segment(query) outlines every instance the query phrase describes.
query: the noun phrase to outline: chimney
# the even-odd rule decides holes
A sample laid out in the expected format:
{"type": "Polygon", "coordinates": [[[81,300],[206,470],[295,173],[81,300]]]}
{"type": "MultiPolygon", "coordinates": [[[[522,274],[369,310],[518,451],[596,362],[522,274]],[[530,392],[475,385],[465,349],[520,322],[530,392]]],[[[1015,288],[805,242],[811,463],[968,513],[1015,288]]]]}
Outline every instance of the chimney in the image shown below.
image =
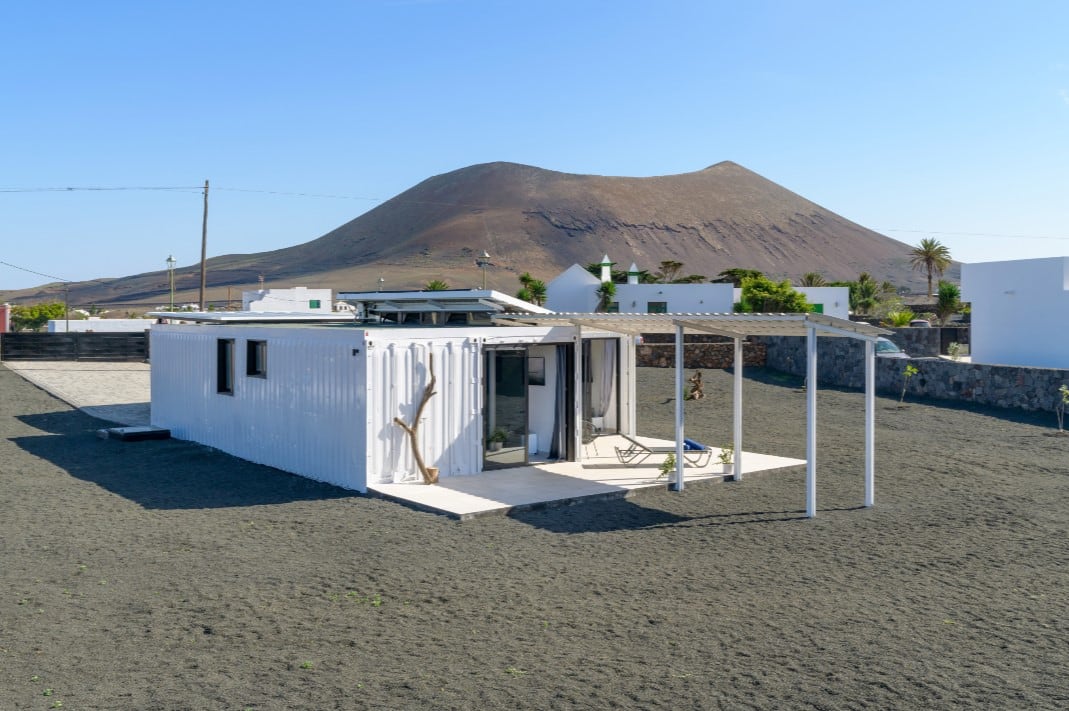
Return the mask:
{"type": "Polygon", "coordinates": [[[612,264],[607,255],[604,255],[600,265],[601,267],[601,274],[600,279],[602,283],[612,282],[611,271],[611,264],[612,264]]]}
{"type": "Polygon", "coordinates": [[[628,270],[627,281],[629,285],[639,283],[639,271],[636,264],[633,262],[628,270]]]}

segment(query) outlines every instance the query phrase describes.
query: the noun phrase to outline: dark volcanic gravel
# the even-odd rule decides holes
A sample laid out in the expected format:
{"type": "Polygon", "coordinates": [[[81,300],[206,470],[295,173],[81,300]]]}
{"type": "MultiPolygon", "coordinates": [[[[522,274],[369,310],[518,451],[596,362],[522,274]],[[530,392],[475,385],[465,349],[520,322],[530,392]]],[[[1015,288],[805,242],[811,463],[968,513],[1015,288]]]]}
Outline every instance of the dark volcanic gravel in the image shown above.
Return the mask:
{"type": "MultiPolygon", "coordinates": [[[[123,443],[95,438],[100,425],[0,367],[0,709],[209,709],[998,708],[1067,708],[1069,699],[1069,437],[1053,436],[1054,417],[913,403],[899,411],[891,400],[878,399],[876,508],[862,509],[862,397],[858,392],[820,391],[818,518],[804,520],[804,468],[729,484],[693,485],[681,494],[659,491],[639,497],[460,522],[345,492],[178,441],[123,443]]],[[[804,458],[804,397],[793,378],[755,369],[745,383],[747,449],[804,458]]],[[[729,440],[730,374],[706,371],[706,400],[688,403],[688,433],[713,445],[729,440]]],[[[669,436],[672,421],[671,370],[642,369],[639,381],[641,434],[669,436]]]]}

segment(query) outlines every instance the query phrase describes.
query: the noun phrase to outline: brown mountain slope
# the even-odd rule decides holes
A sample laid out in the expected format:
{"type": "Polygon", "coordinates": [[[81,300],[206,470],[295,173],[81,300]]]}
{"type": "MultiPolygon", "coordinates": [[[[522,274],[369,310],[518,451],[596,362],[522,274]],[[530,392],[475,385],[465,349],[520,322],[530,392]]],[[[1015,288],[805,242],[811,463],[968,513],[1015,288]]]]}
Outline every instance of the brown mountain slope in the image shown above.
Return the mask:
{"type": "MultiPolygon", "coordinates": [[[[511,292],[519,287],[515,276],[525,271],[548,281],[573,263],[588,264],[607,254],[624,269],[633,261],[652,272],[663,259],[683,261],[684,273],[710,275],[731,267],[753,268],[783,279],[816,270],[830,280],[855,278],[861,270],[899,285],[921,286],[924,278],[907,266],[909,246],[859,226],[732,162],[723,162],[694,173],[646,178],[611,177],[565,174],[512,163],[481,164],[432,177],[316,240],[272,252],[215,257],[208,262],[209,299],[225,300],[228,285],[239,299],[241,289],[254,288],[261,273],[271,287],[300,285],[350,290],[374,290],[382,277],[386,289],[416,288],[437,277],[458,288],[480,286],[481,276],[473,257],[487,249],[494,263],[487,271],[487,285],[511,292]]],[[[111,280],[99,280],[71,286],[71,303],[162,303],[168,290],[165,272],[156,272],[111,280]]],[[[179,302],[195,300],[199,277],[195,268],[177,272],[179,302]]],[[[30,292],[17,292],[5,298],[34,297],[30,292]]]]}

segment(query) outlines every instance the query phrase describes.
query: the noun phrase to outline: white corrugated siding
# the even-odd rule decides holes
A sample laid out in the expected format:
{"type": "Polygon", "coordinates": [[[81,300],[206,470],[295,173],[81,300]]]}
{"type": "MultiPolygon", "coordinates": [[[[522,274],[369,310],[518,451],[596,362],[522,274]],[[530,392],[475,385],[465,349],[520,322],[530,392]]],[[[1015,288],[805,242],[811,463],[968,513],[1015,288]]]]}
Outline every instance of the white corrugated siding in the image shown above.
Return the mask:
{"type": "Polygon", "coordinates": [[[481,390],[479,378],[479,342],[471,338],[402,339],[391,334],[381,335],[373,331],[368,336],[367,422],[368,482],[387,483],[419,480],[419,476],[406,433],[392,420],[397,416],[410,425],[429,378],[429,355],[433,352],[437,394],[427,403],[419,429],[420,450],[427,466],[438,466],[441,477],[477,473],[482,467],[481,428],[481,390]]]}
{"type": "Polygon", "coordinates": [[[366,491],[365,382],[365,353],[362,331],[308,328],[284,329],[266,327],[186,326],[153,328],[152,352],[152,423],[170,429],[175,437],[196,441],[246,459],[350,489],[366,491]],[[228,395],[216,393],[216,341],[221,338],[234,338],[234,394],[228,395]],[[267,341],[267,378],[245,376],[246,342],[251,339],[267,341]]]}

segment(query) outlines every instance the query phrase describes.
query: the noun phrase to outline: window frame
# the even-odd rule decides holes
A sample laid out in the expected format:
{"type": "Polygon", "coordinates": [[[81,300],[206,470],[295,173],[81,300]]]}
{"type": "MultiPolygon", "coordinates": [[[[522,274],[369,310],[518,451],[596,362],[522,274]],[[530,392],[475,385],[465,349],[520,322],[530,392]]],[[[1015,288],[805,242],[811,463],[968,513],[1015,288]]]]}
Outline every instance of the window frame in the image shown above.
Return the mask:
{"type": "Polygon", "coordinates": [[[268,366],[267,357],[267,341],[260,339],[250,339],[246,341],[246,367],[245,371],[247,377],[256,377],[266,379],[268,366]]]}
{"type": "Polygon", "coordinates": [[[216,342],[216,394],[234,395],[234,338],[218,338],[216,342]]]}

